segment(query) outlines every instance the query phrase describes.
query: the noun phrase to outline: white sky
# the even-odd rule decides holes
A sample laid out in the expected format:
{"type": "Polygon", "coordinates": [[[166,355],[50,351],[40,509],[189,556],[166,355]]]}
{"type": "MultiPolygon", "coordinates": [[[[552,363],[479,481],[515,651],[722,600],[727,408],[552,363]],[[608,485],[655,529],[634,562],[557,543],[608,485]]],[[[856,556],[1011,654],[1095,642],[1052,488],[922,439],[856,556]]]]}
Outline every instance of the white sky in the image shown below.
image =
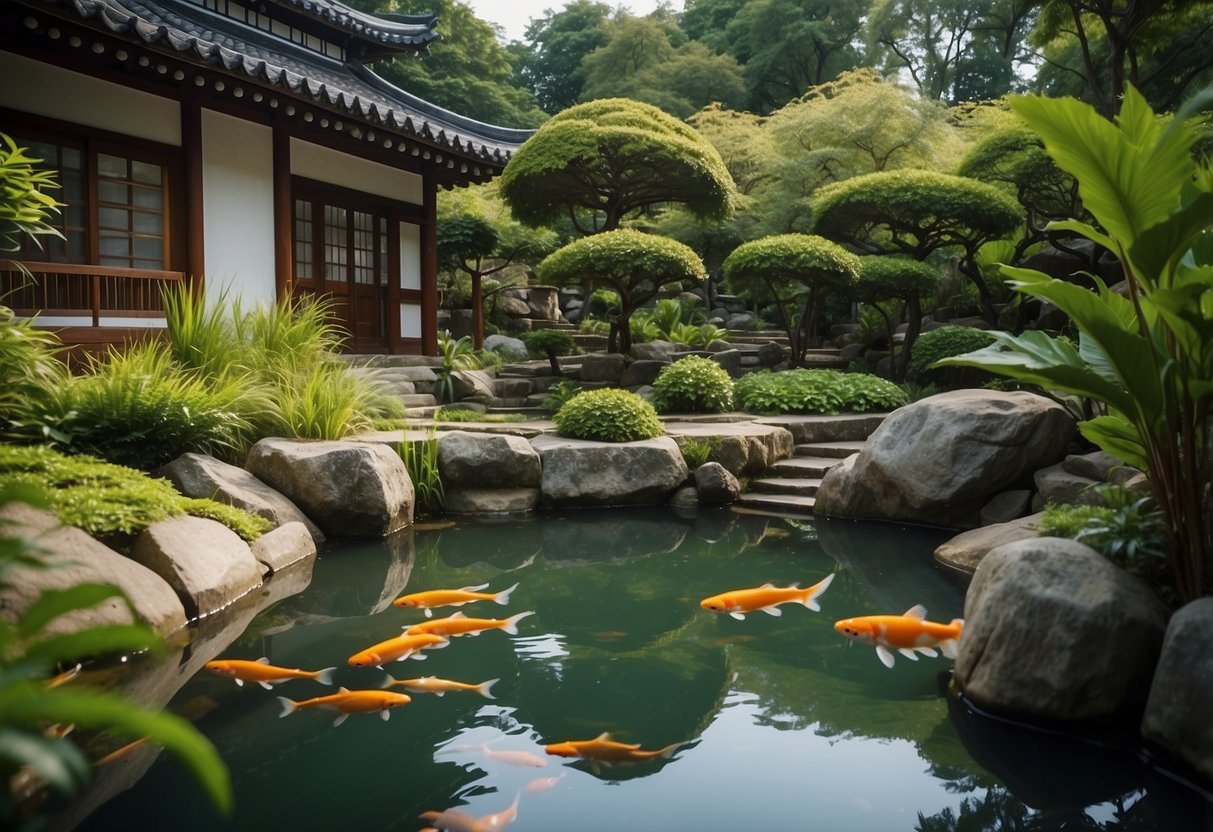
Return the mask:
{"type": "MultiPolygon", "coordinates": [[[[478,17],[503,27],[504,31],[504,42],[522,39],[526,28],[532,18],[543,17],[547,9],[556,10],[564,9],[567,0],[465,0],[475,11],[478,17]]],[[[626,8],[634,15],[641,16],[649,13],[659,5],[659,0],[605,0],[615,8],[626,8]]],[[[682,0],[672,0],[671,7],[680,11],[683,5],[682,0]]]]}

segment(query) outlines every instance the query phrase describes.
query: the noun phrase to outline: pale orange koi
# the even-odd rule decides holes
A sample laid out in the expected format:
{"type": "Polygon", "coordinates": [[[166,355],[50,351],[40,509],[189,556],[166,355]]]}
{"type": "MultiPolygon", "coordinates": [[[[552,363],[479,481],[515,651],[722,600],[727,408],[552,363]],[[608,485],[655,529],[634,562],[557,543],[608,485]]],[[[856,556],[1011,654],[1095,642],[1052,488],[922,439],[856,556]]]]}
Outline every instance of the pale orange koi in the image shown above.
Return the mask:
{"type": "Polygon", "coordinates": [[[473,691],[488,699],[496,699],[491,693],[492,687],[501,679],[491,679],[479,684],[472,684],[432,677],[421,677],[413,679],[401,680],[395,679],[389,675],[384,688],[397,687],[402,687],[414,692],[423,693],[432,693],[441,697],[447,692],[473,691]]]}
{"type": "Polygon", "coordinates": [[[963,633],[964,619],[954,619],[948,624],[926,621],[926,609],[921,605],[916,605],[902,615],[880,615],[856,617],[837,621],[833,626],[838,633],[862,643],[873,645],[881,662],[888,668],[894,667],[894,657],[891,650],[895,650],[907,658],[916,661],[919,653],[932,657],[937,656],[936,647],[945,657],[955,658],[959,639],[963,633]]]}
{"type": "Polygon", "coordinates": [[[406,635],[429,634],[452,637],[463,635],[476,635],[483,631],[491,629],[500,629],[509,634],[514,635],[518,634],[517,623],[522,619],[535,613],[527,610],[505,619],[468,618],[461,613],[456,613],[447,618],[430,620],[406,627],[406,635]]]}
{"type": "Polygon", "coordinates": [[[420,818],[431,824],[419,832],[493,832],[504,828],[516,819],[520,793],[510,806],[503,811],[478,818],[458,809],[448,809],[442,812],[428,811],[421,814],[420,818]]]}
{"type": "Polygon", "coordinates": [[[393,605],[404,608],[418,608],[423,609],[427,618],[433,615],[432,608],[446,606],[460,606],[478,601],[492,601],[503,606],[507,604],[511,595],[518,586],[517,582],[513,586],[496,593],[487,593],[479,591],[487,588],[488,584],[465,587],[454,590],[432,590],[409,594],[396,599],[393,605]]]}
{"type": "Polygon", "coordinates": [[[834,577],[833,572],[814,585],[803,589],[796,585],[780,588],[768,583],[760,587],[729,591],[703,599],[700,603],[702,608],[715,613],[726,613],[739,620],[744,620],[745,614],[761,611],[773,616],[779,616],[783,613],[778,606],[786,603],[799,603],[814,611],[820,611],[820,606],[816,599],[830,586],[834,577]]]}
{"type": "Polygon", "coordinates": [[[341,686],[338,693],[299,701],[292,700],[285,697],[278,697],[283,709],[279,717],[285,717],[300,709],[317,708],[341,712],[333,723],[336,727],[344,722],[351,713],[366,713],[379,712],[383,720],[389,720],[390,709],[402,706],[409,703],[412,699],[409,695],[380,690],[361,690],[351,691],[341,686]]]}
{"type": "Polygon", "coordinates": [[[217,674],[235,679],[237,686],[243,686],[245,681],[254,682],[266,689],[272,689],[274,683],[279,683],[294,679],[311,679],[326,685],[332,685],[332,674],[337,668],[331,667],[316,671],[309,671],[279,667],[270,664],[268,658],[264,657],[254,661],[230,659],[207,662],[205,668],[217,674]]]}

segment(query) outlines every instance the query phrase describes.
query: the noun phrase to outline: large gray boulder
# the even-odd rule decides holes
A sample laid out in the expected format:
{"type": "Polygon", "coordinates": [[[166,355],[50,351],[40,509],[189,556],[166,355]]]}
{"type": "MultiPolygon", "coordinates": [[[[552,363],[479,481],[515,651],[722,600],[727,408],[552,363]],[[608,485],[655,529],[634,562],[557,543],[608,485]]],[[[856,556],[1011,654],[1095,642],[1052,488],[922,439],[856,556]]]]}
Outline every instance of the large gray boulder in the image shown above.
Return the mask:
{"type": "Polygon", "coordinates": [[[1161,654],[1155,673],[1141,727],[1142,736],[1192,766],[1209,782],[1213,783],[1213,650],[1213,598],[1206,597],[1188,604],[1174,614],[1167,627],[1161,654]]]}
{"type": "Polygon", "coordinates": [[[892,412],[869,437],[862,451],[826,473],[816,497],[815,512],[827,515],[896,520],[965,528],[977,526],[982,506],[997,493],[1023,481],[1035,471],[1058,460],[1075,431],[1075,422],[1065,409],[1048,398],[1024,392],[1002,392],[966,389],[932,396],[892,412]]]}
{"type": "Polygon", "coordinates": [[[158,574],[176,591],[191,618],[206,616],[225,608],[261,585],[263,570],[246,543],[230,529],[214,520],[189,516],[171,518],[154,523],[139,534],[132,549],[132,559],[158,574]]]}
{"type": "Polygon", "coordinates": [[[488,399],[495,397],[494,378],[492,374],[483,370],[458,370],[451,373],[454,396],[456,400],[476,397],[488,399]]]}
{"type": "Polygon", "coordinates": [[[782,426],[746,421],[742,422],[666,422],[666,432],[681,446],[690,442],[710,442],[713,449],[711,455],[712,460],[719,463],[736,477],[752,477],[761,473],[776,462],[791,457],[794,452],[794,441],[792,432],[782,426]]]}
{"type": "Polygon", "coordinates": [[[627,360],[624,355],[617,353],[590,353],[583,357],[580,367],[580,379],[585,382],[600,382],[617,383],[623,374],[627,360]]]}
{"type": "Polygon", "coordinates": [[[937,547],[934,553],[935,559],[941,563],[971,574],[991,550],[1008,543],[1039,537],[1037,530],[1041,515],[1038,513],[1006,522],[992,524],[963,532],[937,547]]]}
{"type": "Polygon", "coordinates": [[[329,536],[380,537],[412,524],[415,500],[413,485],[398,454],[388,446],[372,442],[296,440],[270,438],[261,440],[250,450],[246,465],[250,472],[292,500],[329,536]]]}
{"type": "Polygon", "coordinates": [[[30,539],[42,550],[41,559],[49,568],[16,567],[6,575],[6,586],[0,587],[0,618],[14,624],[44,591],[66,589],[82,583],[103,583],[118,586],[130,600],[130,606],[117,599],[110,599],[94,606],[55,618],[43,631],[49,635],[83,631],[105,625],[133,623],[135,616],[162,637],[180,630],[187,624],[185,608],[172,587],[154,572],[111,549],[78,528],[62,525],[53,513],[18,503],[12,503],[0,509],[0,518],[7,522],[6,534],[30,539]]]}
{"type": "Polygon", "coordinates": [[[515,435],[476,433],[461,431],[445,431],[438,439],[438,465],[444,488],[531,488],[540,486],[541,464],[539,455],[527,439],[515,435]]]}
{"type": "Polygon", "coordinates": [[[317,548],[314,540],[302,523],[290,522],[262,535],[250,544],[250,550],[254,557],[261,565],[264,576],[277,573],[304,560],[314,559],[317,553],[317,548]]]}
{"type": "Polygon", "coordinates": [[[171,481],[178,491],[190,498],[208,498],[231,505],[266,519],[278,526],[291,522],[302,522],[317,545],[324,541],[324,533],[292,501],[260,480],[248,471],[203,454],[185,453],[154,473],[171,481]]]}
{"type": "Polygon", "coordinates": [[[739,481],[726,467],[717,462],[708,462],[696,468],[694,473],[695,487],[699,504],[716,506],[730,504],[738,499],[741,489],[739,481]]]}
{"type": "Polygon", "coordinates": [[[572,439],[543,435],[530,440],[542,459],[541,505],[554,507],[565,506],[586,506],[663,505],[673,491],[684,484],[688,475],[688,467],[675,441],[667,436],[626,443],[611,443],[572,439]]]}
{"type": "Polygon", "coordinates": [[[976,570],[966,596],[964,629],[955,666],[955,677],[962,690],[978,705],[995,712],[1042,720],[1087,721],[1141,714],[1166,627],[1166,608],[1144,583],[1085,545],[1061,538],[1038,538],[1003,545],[989,552],[976,570]]]}

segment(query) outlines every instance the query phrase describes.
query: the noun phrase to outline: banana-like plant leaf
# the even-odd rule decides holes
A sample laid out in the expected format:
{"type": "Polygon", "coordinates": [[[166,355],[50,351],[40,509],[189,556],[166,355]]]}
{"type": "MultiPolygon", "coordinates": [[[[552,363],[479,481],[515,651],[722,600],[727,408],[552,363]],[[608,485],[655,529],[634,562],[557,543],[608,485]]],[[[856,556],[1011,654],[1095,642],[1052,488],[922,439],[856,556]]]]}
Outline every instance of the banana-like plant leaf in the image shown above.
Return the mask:
{"type": "Polygon", "coordinates": [[[1106,452],[1141,470],[1148,470],[1148,460],[1142,437],[1134,425],[1124,416],[1117,414],[1108,414],[1083,422],[1078,426],[1082,435],[1106,452]]]}
{"type": "Polygon", "coordinates": [[[51,636],[28,645],[26,651],[26,657],[33,660],[39,660],[54,664],[92,656],[121,653],[163,650],[163,642],[150,628],[141,624],[125,625],[105,625],[75,632],[51,636]]]}
{"type": "Polygon", "coordinates": [[[147,737],[149,742],[163,746],[179,758],[202,785],[217,809],[227,815],[232,807],[232,793],[229,773],[212,744],[187,721],[171,714],[147,711],[115,695],[92,690],[76,690],[66,687],[45,690],[39,686],[27,685],[0,691],[0,710],[11,724],[33,725],[43,722],[70,722],[85,728],[106,729],[132,737],[147,737]]]}
{"type": "Polygon", "coordinates": [[[1046,230],[1051,232],[1060,231],[1075,233],[1114,253],[1117,253],[1117,246],[1114,240],[1088,223],[1077,220],[1061,220],[1048,223],[1046,230]]]}
{"type": "Polygon", "coordinates": [[[1133,244],[1129,252],[1129,257],[1143,286],[1148,293],[1158,288],[1167,288],[1171,285],[1170,276],[1174,274],[1179,262],[1189,250],[1197,238],[1213,225],[1213,194],[1201,193],[1165,220],[1144,231],[1133,244]]]}
{"type": "MultiPolygon", "coordinates": [[[[1207,353],[1213,349],[1213,315],[1206,313],[1206,307],[1213,303],[1213,287],[1193,282],[1177,287],[1156,292],[1149,301],[1175,338],[1183,354],[1199,364],[1207,353]]],[[[1213,268],[1208,268],[1208,273],[1213,276],[1213,268]]]]}
{"type": "Polygon", "coordinates": [[[121,590],[113,585],[89,583],[81,584],[62,590],[45,590],[27,610],[21,618],[18,631],[21,637],[27,638],[39,632],[53,619],[72,611],[89,608],[111,598],[118,597],[129,607],[129,603],[121,590]]]}
{"type": "Polygon", "coordinates": [[[50,786],[64,795],[73,796],[91,777],[91,768],[83,753],[71,742],[64,739],[48,737],[35,730],[22,730],[11,727],[0,728],[0,770],[14,770],[27,767],[50,786]]]}

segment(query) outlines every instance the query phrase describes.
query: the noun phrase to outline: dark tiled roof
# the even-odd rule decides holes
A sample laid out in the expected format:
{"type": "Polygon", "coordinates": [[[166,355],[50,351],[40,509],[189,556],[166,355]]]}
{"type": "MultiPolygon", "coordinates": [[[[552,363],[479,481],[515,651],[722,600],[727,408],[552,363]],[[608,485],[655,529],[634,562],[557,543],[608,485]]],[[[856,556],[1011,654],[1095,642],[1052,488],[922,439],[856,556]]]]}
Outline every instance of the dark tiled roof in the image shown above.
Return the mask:
{"type": "Polygon", "coordinates": [[[334,0],[270,0],[282,7],[292,9],[303,15],[321,21],[324,25],[379,44],[415,49],[423,48],[441,36],[432,30],[437,18],[432,14],[415,14],[370,15],[359,11],[334,0]]]}
{"type": "MultiPolygon", "coordinates": [[[[132,36],[149,45],[167,46],[185,59],[222,68],[234,75],[243,75],[340,110],[443,148],[465,158],[502,165],[533,131],[486,124],[441,108],[394,86],[365,67],[353,62],[343,63],[272,34],[182,0],[51,0],[51,4],[64,6],[82,18],[98,21],[111,32],[132,36]]],[[[350,9],[328,0],[283,0],[288,3],[350,9]]]]}

